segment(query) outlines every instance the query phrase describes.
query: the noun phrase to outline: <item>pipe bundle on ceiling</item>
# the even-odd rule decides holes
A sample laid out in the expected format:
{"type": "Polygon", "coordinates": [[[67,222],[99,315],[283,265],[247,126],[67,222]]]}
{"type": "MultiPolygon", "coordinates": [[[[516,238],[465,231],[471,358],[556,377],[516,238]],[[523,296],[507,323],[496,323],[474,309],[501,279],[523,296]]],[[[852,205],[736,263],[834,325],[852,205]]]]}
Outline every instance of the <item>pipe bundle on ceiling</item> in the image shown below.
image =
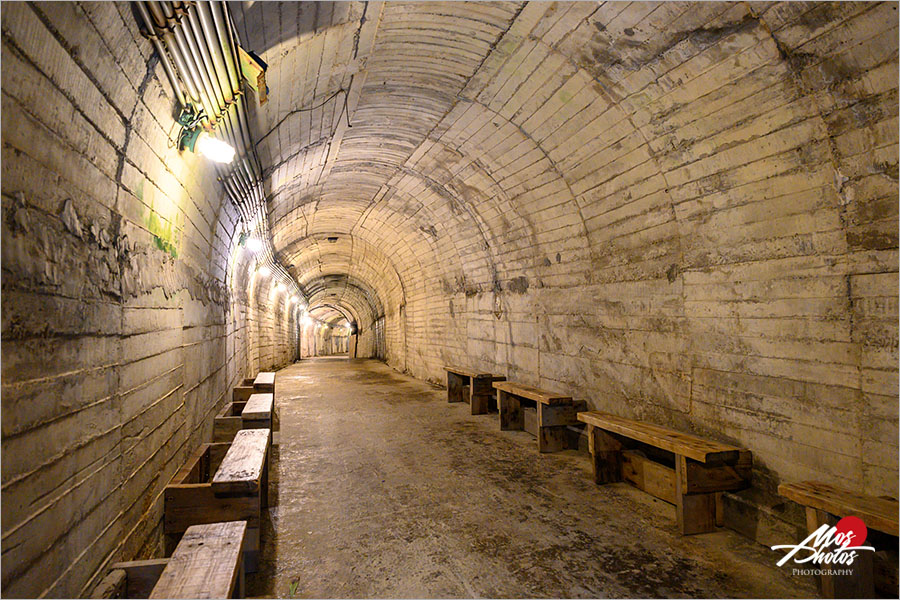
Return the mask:
{"type": "Polygon", "coordinates": [[[235,159],[231,165],[216,164],[217,171],[233,204],[238,208],[244,227],[253,228],[264,245],[259,262],[271,265],[276,278],[300,292],[296,282],[275,259],[268,233],[267,213],[260,164],[251,140],[245,100],[242,94],[242,79],[236,31],[227,4],[221,1],[182,2],[178,1],[140,1],[135,3],[168,78],[182,107],[192,106],[196,110],[202,109],[202,126],[210,132],[214,131],[235,149],[235,159]]]}

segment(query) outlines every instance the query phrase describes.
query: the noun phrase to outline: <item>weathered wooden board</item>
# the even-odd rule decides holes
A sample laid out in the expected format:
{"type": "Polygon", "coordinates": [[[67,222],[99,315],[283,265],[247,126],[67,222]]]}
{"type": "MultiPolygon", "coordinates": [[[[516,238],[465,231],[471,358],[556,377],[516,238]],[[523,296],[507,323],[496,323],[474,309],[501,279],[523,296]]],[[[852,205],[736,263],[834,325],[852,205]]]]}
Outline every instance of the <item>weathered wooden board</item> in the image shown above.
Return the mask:
{"type": "Polygon", "coordinates": [[[246,402],[252,394],[257,393],[257,391],[253,385],[247,386],[240,386],[233,388],[232,402],[246,402]]]}
{"type": "Polygon", "coordinates": [[[212,489],[216,495],[253,492],[260,489],[260,485],[265,467],[271,432],[266,429],[245,429],[237,432],[231,446],[213,478],[211,483],[212,489]]]}
{"type": "Polygon", "coordinates": [[[255,379],[253,385],[257,392],[261,391],[266,392],[274,392],[275,382],[275,372],[260,372],[255,379]]]}
{"type": "Polygon", "coordinates": [[[241,412],[241,416],[244,421],[254,421],[267,420],[271,419],[274,403],[274,394],[270,393],[254,393],[249,399],[241,412]]]}
{"type": "Polygon", "coordinates": [[[675,494],[675,470],[632,451],[624,450],[622,454],[622,474],[623,478],[642,490],[657,498],[661,499],[674,505],[676,501],[675,494]]]}
{"type": "Polygon", "coordinates": [[[510,381],[496,381],[492,384],[495,389],[504,391],[511,394],[546,404],[569,404],[573,401],[571,396],[561,395],[557,393],[510,381]]]}
{"type": "Polygon", "coordinates": [[[231,442],[236,432],[243,428],[243,422],[241,416],[242,411],[245,406],[246,402],[233,402],[227,404],[213,420],[213,443],[231,442]]]}
{"type": "Polygon", "coordinates": [[[635,421],[600,411],[578,412],[578,420],[593,426],[607,430],[701,462],[720,461],[733,461],[738,459],[742,449],[708,440],[659,426],[635,421]]]}
{"type": "Polygon", "coordinates": [[[249,527],[259,527],[261,507],[261,500],[259,494],[223,496],[215,494],[210,483],[193,483],[167,486],[164,490],[164,533],[169,534],[177,534],[183,532],[192,525],[217,522],[225,520],[246,520],[249,527]]]}
{"type": "Polygon", "coordinates": [[[124,598],[148,598],[170,559],[162,558],[113,563],[111,569],[124,572],[126,576],[125,581],[124,598]]]}
{"type": "Polygon", "coordinates": [[[898,535],[898,514],[900,506],[897,501],[860,494],[822,482],[806,481],[806,482],[781,484],[778,489],[779,494],[804,506],[815,508],[840,517],[851,515],[859,516],[868,527],[896,536],[898,535]]]}
{"type": "Polygon", "coordinates": [[[241,581],[242,575],[242,551],[247,525],[243,520],[191,526],[184,534],[149,598],[232,598],[241,581]]]}
{"type": "Polygon", "coordinates": [[[464,377],[468,377],[472,378],[479,377],[483,377],[488,378],[492,376],[490,373],[485,373],[475,370],[463,367],[449,366],[445,366],[444,370],[448,372],[457,374],[464,377]]]}

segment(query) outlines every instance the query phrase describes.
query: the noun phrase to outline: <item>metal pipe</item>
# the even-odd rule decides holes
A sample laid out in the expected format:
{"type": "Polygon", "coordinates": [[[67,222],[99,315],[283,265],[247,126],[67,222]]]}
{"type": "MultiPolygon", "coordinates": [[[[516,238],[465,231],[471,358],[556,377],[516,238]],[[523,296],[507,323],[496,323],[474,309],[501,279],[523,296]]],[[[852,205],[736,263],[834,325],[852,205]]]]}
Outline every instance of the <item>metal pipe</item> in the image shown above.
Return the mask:
{"type": "Polygon", "coordinates": [[[190,56],[206,96],[206,104],[205,108],[210,124],[215,125],[218,120],[217,115],[219,111],[215,102],[215,97],[211,82],[209,81],[204,68],[202,66],[202,60],[200,51],[196,44],[196,40],[188,19],[182,19],[183,35],[185,43],[188,48],[190,56]]]}
{"type": "Polygon", "coordinates": [[[214,92],[214,97],[219,108],[218,112],[223,112],[226,107],[221,89],[212,64],[212,60],[205,42],[203,36],[197,15],[197,8],[195,4],[188,10],[187,17],[183,22],[189,29],[194,37],[195,44],[199,52],[201,60],[199,64],[203,68],[210,83],[210,89],[214,92]]]}
{"type": "Polygon", "coordinates": [[[218,38],[208,2],[201,2],[196,5],[202,32],[209,50],[215,75],[221,89],[226,108],[234,101],[235,86],[230,84],[229,77],[226,69],[223,48],[218,38]]]}
{"type": "Polygon", "coordinates": [[[151,41],[157,54],[160,58],[163,68],[179,102],[182,107],[187,105],[184,95],[172,66],[166,53],[156,34],[153,22],[143,2],[137,2],[138,9],[151,37],[151,41]]]}
{"type": "Polygon", "coordinates": [[[237,53],[237,44],[232,38],[228,29],[227,20],[224,13],[223,5],[219,2],[214,1],[209,4],[218,38],[219,44],[223,51],[230,84],[235,93],[240,89],[240,80],[241,76],[239,67],[240,63],[237,53]]]}

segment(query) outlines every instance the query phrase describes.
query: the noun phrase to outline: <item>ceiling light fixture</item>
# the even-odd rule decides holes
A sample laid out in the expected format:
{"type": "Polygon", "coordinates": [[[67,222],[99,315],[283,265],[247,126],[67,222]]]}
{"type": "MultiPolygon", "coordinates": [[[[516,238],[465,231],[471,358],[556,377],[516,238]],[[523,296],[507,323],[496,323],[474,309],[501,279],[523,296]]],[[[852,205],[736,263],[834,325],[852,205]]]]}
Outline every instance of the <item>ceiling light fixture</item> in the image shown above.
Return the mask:
{"type": "Polygon", "coordinates": [[[245,247],[250,251],[256,253],[260,252],[264,248],[263,242],[259,239],[255,237],[249,237],[245,243],[245,247]]]}

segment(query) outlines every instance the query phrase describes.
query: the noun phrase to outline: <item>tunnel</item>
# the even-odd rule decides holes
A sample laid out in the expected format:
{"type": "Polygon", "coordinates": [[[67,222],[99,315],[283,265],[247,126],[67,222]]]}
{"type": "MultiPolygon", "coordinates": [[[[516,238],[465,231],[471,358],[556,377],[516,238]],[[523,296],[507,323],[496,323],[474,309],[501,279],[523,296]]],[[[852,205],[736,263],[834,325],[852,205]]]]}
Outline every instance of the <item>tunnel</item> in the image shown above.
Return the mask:
{"type": "MultiPolygon", "coordinates": [[[[214,433],[214,420],[259,373],[275,373],[274,407],[281,419],[267,455],[269,505],[260,516],[260,570],[241,579],[248,597],[828,597],[827,576],[781,566],[774,546],[800,544],[813,520],[846,516],[785,497],[785,485],[814,481],[840,491],[871,532],[875,579],[867,592],[897,597],[898,390],[898,3],[892,2],[4,2],[2,6],[2,588],[5,597],[92,597],[117,563],[167,559],[167,486],[214,433]],[[646,444],[680,435],[734,450],[719,471],[741,480],[706,495],[713,532],[680,536],[694,458],[646,444]],[[544,412],[563,398],[568,411],[554,426],[562,451],[543,453],[544,412]],[[652,496],[621,469],[661,470],[672,490],[652,496]],[[626,421],[649,433],[636,442],[581,415],[626,421]],[[882,529],[847,498],[894,510],[882,529]],[[610,456],[617,474],[603,486],[601,456],[610,456]],[[490,412],[475,416],[478,393],[490,412]],[[470,373],[458,388],[452,368],[470,373]]],[[[868,580],[862,567],[832,585],[868,580]]]]}

